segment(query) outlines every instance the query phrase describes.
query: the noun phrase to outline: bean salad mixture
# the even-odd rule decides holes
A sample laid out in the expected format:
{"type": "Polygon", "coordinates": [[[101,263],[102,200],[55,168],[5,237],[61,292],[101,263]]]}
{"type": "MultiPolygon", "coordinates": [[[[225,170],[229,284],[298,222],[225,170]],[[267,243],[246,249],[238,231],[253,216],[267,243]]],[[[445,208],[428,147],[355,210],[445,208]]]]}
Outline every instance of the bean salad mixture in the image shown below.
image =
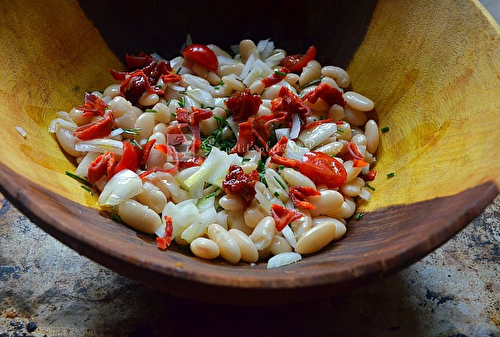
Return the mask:
{"type": "Polygon", "coordinates": [[[76,172],[67,174],[78,180],[89,193],[99,192],[98,204],[114,219],[142,232],[156,235],[157,249],[166,250],[172,243],[189,247],[194,256],[204,259],[222,258],[231,263],[266,261],[268,269],[300,261],[303,255],[317,252],[346,234],[346,219],[355,216],[357,201],[370,201],[372,188],[369,184],[376,176],[373,166],[379,141],[379,126],[366,114],[374,109],[374,103],[365,96],[350,90],[350,79],[345,70],[333,65],[322,66],[316,59],[316,47],[311,45],[303,54],[289,55],[268,39],[256,43],[247,39],[232,47],[231,54],[214,45],[193,44],[189,38],[180,55],[168,61],[157,54],[126,55],[127,71],[109,70],[115,82],[102,91],[87,92],[83,103],[67,112],[60,111],[49,127],[64,151],[77,159],[76,172]]]}

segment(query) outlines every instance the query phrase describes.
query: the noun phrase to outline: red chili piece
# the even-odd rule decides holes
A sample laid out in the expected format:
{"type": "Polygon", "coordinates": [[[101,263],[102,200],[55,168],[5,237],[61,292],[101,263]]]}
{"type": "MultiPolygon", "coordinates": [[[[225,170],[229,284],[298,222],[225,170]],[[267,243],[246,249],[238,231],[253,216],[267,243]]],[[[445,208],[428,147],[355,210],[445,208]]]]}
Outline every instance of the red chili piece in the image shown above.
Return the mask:
{"type": "Polygon", "coordinates": [[[353,161],[353,167],[364,167],[369,165],[365,162],[364,158],[359,152],[356,144],[352,142],[349,142],[348,145],[347,150],[348,150],[344,156],[344,161],[351,160],[353,161]]]}
{"type": "Polygon", "coordinates": [[[255,196],[256,192],[254,187],[259,178],[258,172],[255,170],[250,174],[245,174],[240,166],[236,165],[230,165],[229,171],[224,180],[222,184],[222,187],[226,193],[235,195],[240,197],[244,203],[246,207],[250,206],[255,196]]]}
{"type": "Polygon", "coordinates": [[[304,216],[302,213],[292,210],[283,207],[283,206],[276,204],[272,204],[271,209],[271,214],[275,221],[275,226],[278,231],[282,231],[287,225],[296,220],[304,216]]]}
{"type": "Polygon", "coordinates": [[[313,122],[310,123],[305,125],[304,128],[305,129],[310,129],[315,127],[321,124],[326,123],[330,123],[334,120],[330,118],[328,119],[320,120],[313,122]]]}
{"type": "Polygon", "coordinates": [[[108,151],[99,156],[89,165],[88,170],[87,177],[90,182],[95,182],[102,178],[106,173],[109,179],[113,176],[116,164],[115,157],[113,153],[108,151]]]}
{"type": "Polygon", "coordinates": [[[337,89],[331,86],[327,83],[321,83],[320,85],[303,96],[302,99],[304,101],[308,100],[310,103],[315,104],[319,98],[323,99],[327,104],[331,106],[335,104],[341,105],[343,108],[346,104],[341,92],[337,89]]]}
{"type": "Polygon", "coordinates": [[[169,245],[171,244],[173,231],[173,221],[171,217],[165,216],[164,217],[166,226],[165,227],[165,231],[163,236],[161,237],[157,237],[156,239],[157,243],[157,247],[162,250],[166,250],[169,245]]]}
{"type": "Polygon", "coordinates": [[[123,141],[123,154],[114,171],[114,175],[115,174],[124,169],[128,169],[135,172],[137,169],[139,165],[139,158],[137,153],[133,146],[128,142],[127,141],[123,141]]]}
{"type": "Polygon", "coordinates": [[[310,210],[314,210],[315,206],[307,200],[307,197],[321,195],[321,193],[315,189],[311,187],[301,186],[291,186],[289,190],[290,198],[294,205],[294,206],[310,210]]]}
{"type": "Polygon", "coordinates": [[[290,55],[284,58],[280,63],[281,66],[288,68],[289,71],[294,72],[299,72],[306,66],[309,61],[314,60],[317,51],[315,46],[310,46],[307,51],[305,55],[300,54],[290,55]]]}
{"type": "Polygon", "coordinates": [[[83,111],[83,117],[89,116],[93,116],[97,115],[102,116],[104,115],[108,106],[101,98],[92,93],[86,93],[85,96],[84,105],[76,108],[78,110],[83,111]]]}
{"type": "Polygon", "coordinates": [[[202,66],[207,69],[211,71],[216,72],[218,68],[218,61],[217,57],[214,52],[205,45],[201,44],[191,44],[184,49],[182,53],[183,57],[187,60],[202,66]]]}
{"type": "Polygon", "coordinates": [[[273,157],[274,156],[283,156],[283,155],[286,150],[286,148],[288,140],[286,136],[282,136],[282,137],[273,147],[269,152],[269,155],[273,157]]]}
{"type": "Polygon", "coordinates": [[[251,94],[250,90],[246,89],[244,93],[237,92],[234,96],[230,97],[225,103],[228,110],[231,114],[233,116],[233,120],[237,122],[241,121],[246,120],[254,115],[259,111],[259,107],[262,102],[259,96],[251,94]]]}
{"type": "Polygon", "coordinates": [[[278,83],[283,80],[290,71],[286,67],[282,67],[278,72],[275,72],[262,80],[262,82],[266,88],[270,86],[278,83]]]}
{"type": "Polygon", "coordinates": [[[97,138],[102,138],[107,136],[111,133],[114,119],[112,113],[106,112],[103,117],[103,118],[95,122],[85,125],[79,127],[74,130],[73,135],[82,140],[89,140],[97,138]]]}
{"type": "Polygon", "coordinates": [[[254,146],[255,142],[255,136],[253,133],[253,120],[251,117],[247,122],[239,123],[239,136],[237,142],[233,148],[229,153],[236,153],[242,155],[248,151],[254,146]]]}
{"type": "Polygon", "coordinates": [[[143,166],[145,165],[150,153],[151,149],[156,142],[156,139],[152,139],[148,141],[143,147],[142,157],[141,158],[140,165],[143,166]]]}

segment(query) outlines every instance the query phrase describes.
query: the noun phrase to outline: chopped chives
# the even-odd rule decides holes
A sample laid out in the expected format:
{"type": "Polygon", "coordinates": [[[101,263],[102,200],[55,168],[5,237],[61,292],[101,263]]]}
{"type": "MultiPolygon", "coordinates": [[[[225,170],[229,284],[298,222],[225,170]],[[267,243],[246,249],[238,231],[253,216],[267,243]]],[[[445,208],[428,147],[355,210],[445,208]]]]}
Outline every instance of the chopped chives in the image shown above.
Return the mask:
{"type": "Polygon", "coordinates": [[[391,178],[395,176],[395,173],[392,172],[387,174],[387,178],[391,178]]]}
{"type": "Polygon", "coordinates": [[[142,146],[134,139],[133,138],[132,143],[137,146],[140,150],[143,150],[142,146]]]}
{"type": "Polygon", "coordinates": [[[281,71],[276,70],[273,72],[277,75],[282,76],[280,77],[285,77],[287,74],[285,72],[281,72],[281,71]]]}
{"type": "Polygon", "coordinates": [[[171,102],[172,99],[169,99],[166,103],[167,106],[169,106],[171,102]]]}
{"type": "Polygon", "coordinates": [[[389,126],[384,126],[386,127],[381,128],[381,132],[384,133],[388,132],[389,130],[389,126]]]}
{"type": "Polygon", "coordinates": [[[118,222],[122,222],[122,220],[120,216],[118,214],[114,213],[110,215],[111,219],[118,222]]]}
{"type": "Polygon", "coordinates": [[[177,117],[176,113],[172,112],[171,115],[174,119],[175,118],[177,117]]]}
{"type": "Polygon", "coordinates": [[[372,190],[373,191],[375,191],[375,188],[370,185],[371,184],[365,183],[365,187],[366,187],[372,190]]]}
{"type": "Polygon", "coordinates": [[[250,158],[243,158],[242,162],[247,162],[251,160],[250,158]]]}
{"type": "Polygon", "coordinates": [[[278,178],[274,177],[275,181],[276,180],[283,190],[287,190],[286,189],[285,187],[282,183],[278,178]]]}
{"type": "Polygon", "coordinates": [[[279,194],[276,190],[274,193],[274,196],[279,198],[279,194]]]}
{"type": "Polygon", "coordinates": [[[185,99],[184,95],[181,99],[181,101],[179,103],[179,107],[184,108],[185,106],[185,99]]]}
{"type": "Polygon", "coordinates": [[[134,135],[139,135],[141,133],[141,129],[139,128],[133,128],[131,129],[123,129],[123,133],[125,134],[134,135]]]}
{"type": "Polygon", "coordinates": [[[80,187],[88,192],[92,195],[94,195],[93,191],[88,188],[87,186],[81,185],[80,187]]]}
{"type": "Polygon", "coordinates": [[[88,181],[85,179],[70,172],[66,171],[65,170],[66,175],[67,175],[72,178],[88,187],[93,187],[93,184],[88,181]]]}
{"type": "Polygon", "coordinates": [[[179,74],[182,68],[182,65],[181,68],[180,66],[176,72],[176,74],[179,74]]]}
{"type": "Polygon", "coordinates": [[[206,197],[205,195],[205,199],[208,199],[215,196],[217,194],[214,192],[210,194],[209,193],[206,197]]]}
{"type": "Polygon", "coordinates": [[[148,113],[157,113],[157,111],[153,109],[146,109],[145,112],[148,113]]]}
{"type": "Polygon", "coordinates": [[[364,215],[364,213],[358,213],[355,218],[356,221],[360,220],[364,215]]]}

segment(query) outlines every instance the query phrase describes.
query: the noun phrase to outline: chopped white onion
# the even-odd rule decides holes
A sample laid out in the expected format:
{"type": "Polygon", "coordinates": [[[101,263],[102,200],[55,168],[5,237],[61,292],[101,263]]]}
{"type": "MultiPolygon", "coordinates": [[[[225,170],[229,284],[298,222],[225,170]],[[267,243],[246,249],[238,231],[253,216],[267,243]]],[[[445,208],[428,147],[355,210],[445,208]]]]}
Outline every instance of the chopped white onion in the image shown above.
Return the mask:
{"type": "Polygon", "coordinates": [[[141,193],[143,188],[141,178],[134,172],[128,169],[124,169],[115,174],[108,182],[105,186],[99,197],[98,202],[103,208],[115,206],[126,200],[131,198],[141,193]]]}
{"type": "Polygon", "coordinates": [[[257,50],[262,61],[268,58],[272,53],[274,49],[274,43],[269,39],[265,39],[267,40],[262,40],[258,42],[257,46],[257,50]]]}
{"type": "Polygon", "coordinates": [[[253,53],[248,57],[248,58],[244,67],[240,75],[240,78],[246,78],[250,71],[253,67],[254,63],[255,63],[256,59],[253,53]]]}
{"type": "Polygon", "coordinates": [[[122,134],[123,133],[123,129],[122,128],[118,128],[113,130],[112,130],[109,136],[110,137],[112,138],[122,134]]]}
{"type": "Polygon", "coordinates": [[[289,244],[294,248],[296,247],[297,243],[295,236],[292,229],[288,226],[285,226],[281,232],[289,244]]]}
{"type": "Polygon", "coordinates": [[[303,130],[299,136],[299,140],[301,140],[305,146],[309,148],[309,149],[313,149],[335,133],[337,130],[337,125],[334,123],[323,123],[312,128],[303,130]]]}
{"type": "Polygon", "coordinates": [[[280,128],[275,130],[277,140],[280,140],[284,135],[288,140],[290,137],[290,128],[280,128]]]}
{"type": "Polygon", "coordinates": [[[360,193],[359,196],[362,199],[368,202],[370,200],[372,195],[371,194],[366,188],[362,188],[360,193]]]}
{"type": "Polygon", "coordinates": [[[52,120],[50,124],[49,125],[48,130],[50,133],[54,133],[56,132],[59,125],[60,125],[67,128],[68,129],[74,129],[78,126],[73,122],[70,122],[61,118],[57,118],[53,120],[52,120]]]}
{"type": "Polygon", "coordinates": [[[301,124],[300,117],[298,113],[295,113],[292,117],[292,125],[289,139],[295,140],[299,135],[300,133],[301,124]]]}
{"type": "Polygon", "coordinates": [[[301,255],[295,252],[283,252],[285,253],[281,253],[274,256],[269,259],[267,265],[267,269],[275,268],[291,264],[296,262],[302,259],[301,255]]]}
{"type": "Polygon", "coordinates": [[[304,154],[310,151],[309,148],[300,146],[295,143],[294,141],[290,140],[288,140],[285,153],[284,156],[287,158],[293,159],[297,160],[302,161],[304,154]]]}
{"type": "Polygon", "coordinates": [[[15,128],[20,134],[23,138],[25,138],[27,134],[25,130],[21,127],[19,126],[15,126],[15,128]]]}
{"type": "Polygon", "coordinates": [[[107,151],[110,151],[118,155],[122,155],[123,151],[123,143],[120,141],[104,138],[96,139],[85,141],[80,142],[75,145],[75,150],[82,152],[98,152],[103,153],[107,151]]]}

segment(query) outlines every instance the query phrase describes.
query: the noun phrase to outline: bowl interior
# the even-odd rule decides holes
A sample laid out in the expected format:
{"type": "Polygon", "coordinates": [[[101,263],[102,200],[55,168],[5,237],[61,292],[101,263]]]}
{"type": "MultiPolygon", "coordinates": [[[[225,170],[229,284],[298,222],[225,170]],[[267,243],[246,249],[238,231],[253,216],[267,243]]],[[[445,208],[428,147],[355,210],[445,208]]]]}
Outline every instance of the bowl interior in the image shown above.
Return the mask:
{"type": "Polygon", "coordinates": [[[322,291],[333,292],[403,267],[428,253],[451,237],[477,215],[497,195],[500,178],[500,86],[500,36],[498,27],[476,2],[424,2],[364,1],[323,3],[312,1],[297,7],[283,1],[261,6],[251,3],[202,2],[171,5],[157,1],[123,2],[116,1],[48,2],[25,1],[0,5],[7,19],[0,22],[0,56],[3,61],[0,96],[0,110],[4,119],[0,179],[1,190],[18,207],[45,230],[74,249],[123,274],[161,289],[169,284],[169,291],[182,295],[219,301],[248,302],[270,299],[281,301],[320,296],[322,291]],[[198,43],[216,43],[225,49],[245,38],[260,39],[269,38],[289,53],[303,53],[309,45],[317,45],[319,62],[346,67],[351,77],[352,89],[375,100],[378,125],[390,127],[390,132],[382,134],[376,169],[380,173],[372,185],[376,188],[373,200],[359,207],[366,215],[359,221],[350,220],[345,239],[287,269],[265,270],[265,264],[232,266],[221,261],[204,262],[176,249],[161,253],[150,239],[101,215],[94,198],[64,173],[74,170],[75,164],[62,153],[47,127],[58,110],[68,110],[82,102],[85,91],[102,89],[112,82],[107,69],[124,69],[121,61],[126,53],[156,52],[167,58],[177,55],[188,33],[198,43]],[[244,288],[248,294],[238,299],[227,296],[244,288]],[[25,139],[15,130],[19,125],[28,132],[25,139]],[[385,175],[395,173],[391,180],[385,175]]]}

